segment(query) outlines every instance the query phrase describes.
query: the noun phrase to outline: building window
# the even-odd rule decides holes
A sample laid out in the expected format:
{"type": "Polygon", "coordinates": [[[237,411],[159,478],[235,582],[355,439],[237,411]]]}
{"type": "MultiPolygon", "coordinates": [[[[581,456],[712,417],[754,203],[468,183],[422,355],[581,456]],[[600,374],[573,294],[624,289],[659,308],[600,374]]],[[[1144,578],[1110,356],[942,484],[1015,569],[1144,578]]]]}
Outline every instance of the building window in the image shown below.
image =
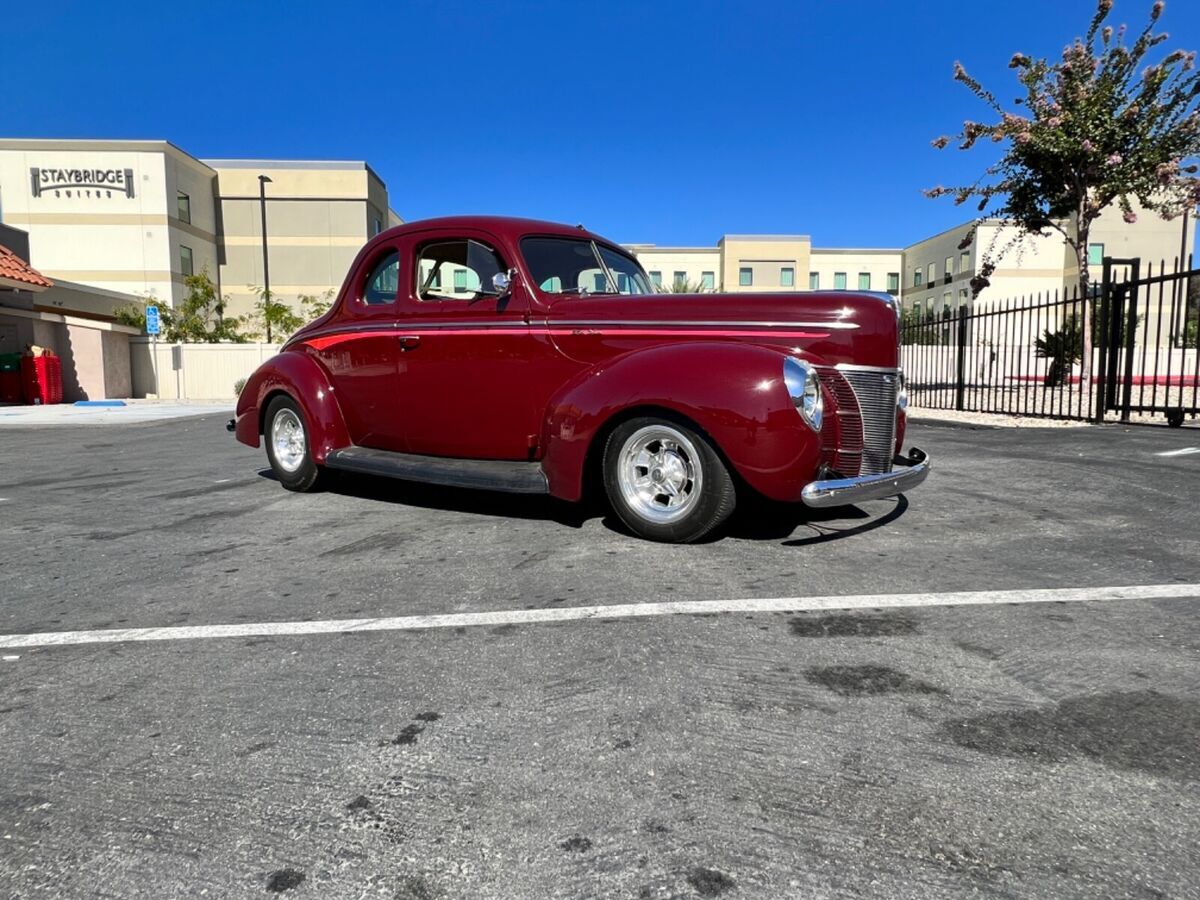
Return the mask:
{"type": "Polygon", "coordinates": [[[809,279],[809,286],[810,290],[819,290],[820,286],[820,277],[818,272],[810,272],[809,279]]]}
{"type": "Polygon", "coordinates": [[[967,306],[969,302],[968,290],[964,288],[959,290],[959,303],[960,307],[967,306]]]}
{"type": "Polygon", "coordinates": [[[919,267],[914,270],[913,287],[921,287],[923,282],[923,271],[919,267]]]}
{"type": "Polygon", "coordinates": [[[899,286],[900,274],[897,272],[891,272],[887,274],[887,291],[894,294],[899,292],[899,286]]]}
{"type": "Polygon", "coordinates": [[[688,280],[687,273],[684,271],[673,271],[673,283],[677,285],[686,285],[688,280]]]}
{"type": "Polygon", "coordinates": [[[655,271],[653,270],[648,273],[652,284],[656,288],[660,288],[662,285],[662,275],[661,271],[655,271]]]}
{"type": "Polygon", "coordinates": [[[178,218],[183,222],[191,224],[190,196],[183,192],[177,191],[177,212],[178,218]]]}
{"type": "Polygon", "coordinates": [[[453,273],[453,287],[456,292],[464,292],[468,289],[467,280],[467,269],[456,268],[453,273]]]}
{"type": "Polygon", "coordinates": [[[932,286],[936,279],[936,263],[930,262],[927,267],[926,280],[928,285],[932,286]]]}
{"type": "Polygon", "coordinates": [[[858,290],[871,290],[871,274],[868,272],[860,272],[858,276],[858,290]]]}
{"type": "Polygon", "coordinates": [[[834,277],[834,290],[845,290],[847,287],[847,274],[844,272],[835,272],[834,277]]]}
{"type": "Polygon", "coordinates": [[[739,286],[751,286],[753,283],[753,272],[751,267],[739,267],[739,286]]]}
{"type": "Polygon", "coordinates": [[[715,273],[710,271],[701,272],[701,285],[704,290],[715,290],[715,273]]]}
{"type": "Polygon", "coordinates": [[[944,278],[947,284],[951,280],[953,273],[953,257],[946,257],[944,263],[944,278]]]}
{"type": "Polygon", "coordinates": [[[193,252],[191,248],[180,244],[180,270],[184,276],[192,276],[194,272],[193,252]]]}
{"type": "Polygon", "coordinates": [[[960,253],[959,262],[959,274],[961,274],[969,271],[971,267],[970,262],[970,254],[968,250],[964,252],[960,253]]]}
{"type": "Polygon", "coordinates": [[[1087,257],[1088,261],[1088,265],[1099,265],[1103,264],[1104,250],[1105,245],[1102,243],[1089,243],[1087,257]]]}
{"type": "Polygon", "coordinates": [[[952,309],[951,298],[952,300],[952,292],[948,290],[943,293],[943,314],[947,316],[949,315],[952,309]]]}
{"type": "Polygon", "coordinates": [[[780,284],[784,287],[793,287],[795,283],[795,270],[791,267],[782,267],[780,273],[780,284]]]}
{"type": "Polygon", "coordinates": [[[372,218],[372,235],[377,235],[381,233],[382,229],[382,221],[377,217],[372,218]]]}

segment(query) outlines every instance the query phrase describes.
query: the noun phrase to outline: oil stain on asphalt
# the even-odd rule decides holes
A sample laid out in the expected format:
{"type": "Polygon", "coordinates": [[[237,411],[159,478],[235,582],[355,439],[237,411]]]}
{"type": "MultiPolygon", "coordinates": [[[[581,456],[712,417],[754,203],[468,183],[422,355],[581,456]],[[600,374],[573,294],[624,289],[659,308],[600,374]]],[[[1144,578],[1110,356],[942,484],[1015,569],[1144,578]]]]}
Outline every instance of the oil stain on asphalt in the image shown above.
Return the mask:
{"type": "Polygon", "coordinates": [[[942,689],[889,667],[869,665],[815,667],[805,670],[805,677],[811,683],[818,684],[844,697],[900,693],[905,694],[946,694],[942,689]]]}
{"type": "Polygon", "coordinates": [[[717,870],[700,867],[693,867],[689,872],[686,880],[701,897],[715,897],[736,886],[734,879],[724,873],[717,870]]]}
{"type": "Polygon", "coordinates": [[[304,882],[306,877],[304,873],[290,868],[286,868],[275,871],[271,874],[267,884],[267,890],[273,893],[281,893],[297,887],[304,882]]]}
{"type": "Polygon", "coordinates": [[[1118,692],[1072,697],[1047,707],[986,714],[944,722],[941,734],[960,746],[994,755],[1061,763],[1073,757],[1089,758],[1110,768],[1136,771],[1183,780],[1200,779],[1200,756],[1195,752],[1200,743],[1200,701],[1150,691],[1118,692]]]}

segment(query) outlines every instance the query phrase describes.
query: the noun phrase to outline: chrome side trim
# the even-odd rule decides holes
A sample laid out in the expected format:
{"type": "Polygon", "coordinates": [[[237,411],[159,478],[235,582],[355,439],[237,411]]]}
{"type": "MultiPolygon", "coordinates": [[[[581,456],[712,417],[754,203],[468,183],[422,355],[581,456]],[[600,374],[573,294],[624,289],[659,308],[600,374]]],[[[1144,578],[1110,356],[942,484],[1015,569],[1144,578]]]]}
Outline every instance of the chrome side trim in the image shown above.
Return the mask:
{"type": "Polygon", "coordinates": [[[541,325],[575,327],[602,326],[617,326],[692,327],[721,327],[804,328],[816,328],[836,330],[849,330],[861,327],[856,323],[840,322],[814,322],[760,321],[654,320],[547,320],[536,323],[541,325]]]}
{"type": "Polygon", "coordinates": [[[901,370],[897,367],[883,367],[862,365],[848,364],[842,364],[834,365],[835,369],[843,371],[857,371],[878,372],[890,374],[898,374],[901,370]]]}
{"type": "Polygon", "coordinates": [[[899,467],[890,472],[860,476],[853,478],[818,480],[810,483],[803,488],[801,498],[805,505],[816,508],[825,508],[896,496],[914,488],[925,480],[931,470],[928,455],[914,447],[907,457],[896,457],[894,464],[899,467]]]}

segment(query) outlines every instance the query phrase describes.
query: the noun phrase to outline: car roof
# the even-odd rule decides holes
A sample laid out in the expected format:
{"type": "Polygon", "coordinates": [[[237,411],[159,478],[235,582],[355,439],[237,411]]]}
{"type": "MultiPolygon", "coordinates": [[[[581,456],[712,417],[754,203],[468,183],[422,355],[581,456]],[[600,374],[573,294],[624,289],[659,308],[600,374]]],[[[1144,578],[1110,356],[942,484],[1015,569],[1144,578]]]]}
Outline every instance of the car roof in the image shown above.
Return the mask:
{"type": "Polygon", "coordinates": [[[451,228],[479,228],[511,240],[530,234],[555,235],[593,239],[608,244],[616,244],[608,239],[584,229],[581,225],[575,226],[527,218],[484,215],[459,215],[416,220],[396,226],[382,233],[378,237],[383,238],[387,236],[395,237],[432,229],[451,228]]]}

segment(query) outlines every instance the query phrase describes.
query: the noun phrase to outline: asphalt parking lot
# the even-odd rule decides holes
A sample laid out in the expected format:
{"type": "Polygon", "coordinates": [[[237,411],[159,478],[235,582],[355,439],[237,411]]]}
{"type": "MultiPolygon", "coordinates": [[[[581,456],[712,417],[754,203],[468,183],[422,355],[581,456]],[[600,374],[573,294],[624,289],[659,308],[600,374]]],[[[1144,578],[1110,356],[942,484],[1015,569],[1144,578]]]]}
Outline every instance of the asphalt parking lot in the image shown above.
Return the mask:
{"type": "Polygon", "coordinates": [[[195,627],[184,639],[0,648],[0,895],[15,897],[256,897],[516,898],[1200,896],[1200,454],[1160,455],[1200,444],[1195,429],[989,429],[914,423],[909,439],[932,454],[935,472],[911,497],[822,513],[750,503],[720,539],[685,548],[637,542],[597,508],[348,477],[326,494],[290,495],[269,477],[263,453],[234,443],[219,414],[122,426],[0,428],[0,634],[195,627]],[[258,625],[452,615],[464,617],[456,626],[266,634],[258,625]],[[952,592],[1042,591],[1087,588],[1068,602],[943,604],[952,592]],[[538,611],[664,603],[663,615],[533,622],[538,611]],[[887,595],[867,608],[814,608],[805,598],[887,595]],[[1161,586],[1150,599],[1103,599],[1122,586],[1161,586]],[[704,601],[720,612],[666,614],[672,601],[704,601]],[[779,599],[771,610],[734,611],[737,600],[779,599]],[[209,625],[243,626],[223,637],[209,625]]]}

